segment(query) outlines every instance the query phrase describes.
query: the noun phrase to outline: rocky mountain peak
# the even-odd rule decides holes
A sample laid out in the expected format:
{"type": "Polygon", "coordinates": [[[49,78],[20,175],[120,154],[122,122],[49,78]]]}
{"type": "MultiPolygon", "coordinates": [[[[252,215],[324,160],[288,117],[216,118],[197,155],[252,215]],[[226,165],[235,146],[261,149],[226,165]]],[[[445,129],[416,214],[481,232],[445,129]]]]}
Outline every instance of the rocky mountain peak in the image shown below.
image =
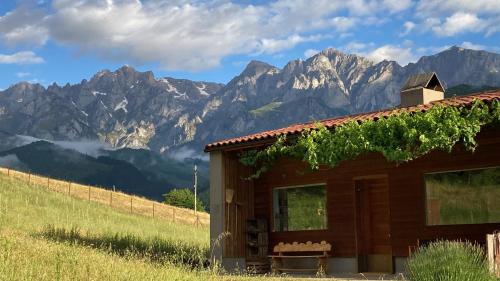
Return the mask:
{"type": "Polygon", "coordinates": [[[330,48],[325,49],[320,52],[314,56],[321,55],[323,55],[327,57],[332,58],[338,56],[346,56],[348,55],[344,53],[337,49],[333,48],[330,47],[330,48]]]}
{"type": "Polygon", "coordinates": [[[268,71],[272,69],[276,69],[277,68],[273,66],[264,62],[259,61],[255,60],[251,60],[248,64],[240,76],[258,77],[259,76],[268,71]]]}
{"type": "Polygon", "coordinates": [[[15,84],[11,86],[3,92],[14,92],[18,93],[35,92],[41,92],[45,90],[45,87],[38,83],[34,83],[34,84],[27,82],[23,81],[15,84]]]}

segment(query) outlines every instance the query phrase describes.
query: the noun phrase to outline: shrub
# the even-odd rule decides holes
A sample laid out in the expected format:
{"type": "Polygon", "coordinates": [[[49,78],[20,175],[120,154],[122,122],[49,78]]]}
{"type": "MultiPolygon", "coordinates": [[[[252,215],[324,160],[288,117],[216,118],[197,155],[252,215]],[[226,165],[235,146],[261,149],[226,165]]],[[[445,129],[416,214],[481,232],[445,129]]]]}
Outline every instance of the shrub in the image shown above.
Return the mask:
{"type": "Polygon", "coordinates": [[[432,243],[425,247],[421,247],[415,254],[411,256],[408,262],[408,269],[409,279],[413,281],[491,281],[496,280],[488,270],[484,254],[481,248],[475,245],[466,242],[450,241],[439,241],[432,243]]]}
{"type": "MultiPolygon", "coordinates": [[[[174,189],[163,195],[165,199],[164,203],[174,206],[185,208],[194,209],[194,204],[195,198],[194,194],[191,190],[187,188],[181,189],[174,189]]],[[[197,208],[198,211],[205,211],[204,205],[199,196],[196,200],[197,208]]]]}

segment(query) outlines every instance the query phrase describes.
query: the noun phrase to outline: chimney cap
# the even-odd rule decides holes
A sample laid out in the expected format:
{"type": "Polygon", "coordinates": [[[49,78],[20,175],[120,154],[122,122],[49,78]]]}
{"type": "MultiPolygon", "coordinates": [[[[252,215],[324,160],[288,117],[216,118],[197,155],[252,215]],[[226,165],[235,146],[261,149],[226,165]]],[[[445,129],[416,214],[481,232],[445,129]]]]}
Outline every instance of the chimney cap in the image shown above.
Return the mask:
{"type": "Polygon", "coordinates": [[[412,75],[408,78],[406,82],[400,91],[402,92],[419,88],[425,88],[434,90],[444,92],[444,88],[437,75],[435,72],[427,72],[429,73],[424,73],[412,75]]]}

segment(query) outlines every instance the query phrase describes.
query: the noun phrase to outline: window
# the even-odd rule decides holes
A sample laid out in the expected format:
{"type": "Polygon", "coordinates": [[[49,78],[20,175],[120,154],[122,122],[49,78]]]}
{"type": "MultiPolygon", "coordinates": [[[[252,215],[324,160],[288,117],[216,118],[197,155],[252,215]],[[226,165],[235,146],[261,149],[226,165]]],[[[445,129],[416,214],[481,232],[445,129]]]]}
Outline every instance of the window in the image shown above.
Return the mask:
{"type": "Polygon", "coordinates": [[[313,185],[306,186],[279,188],[273,189],[273,204],[274,226],[274,231],[287,231],[310,230],[319,230],[327,228],[326,201],[326,190],[325,185],[313,185]]]}
{"type": "Polygon", "coordinates": [[[426,199],[427,225],[479,224],[488,223],[500,223],[500,167],[490,168],[427,174],[424,176],[426,189],[426,199]]]}

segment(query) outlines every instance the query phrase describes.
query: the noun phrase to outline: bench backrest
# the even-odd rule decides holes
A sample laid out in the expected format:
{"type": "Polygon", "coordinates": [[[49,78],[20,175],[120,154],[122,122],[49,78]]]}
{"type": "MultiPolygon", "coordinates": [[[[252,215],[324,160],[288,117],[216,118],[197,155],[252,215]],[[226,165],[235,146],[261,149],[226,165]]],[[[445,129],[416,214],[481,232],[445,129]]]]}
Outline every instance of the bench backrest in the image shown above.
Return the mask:
{"type": "Polygon", "coordinates": [[[277,245],[274,248],[274,252],[280,253],[291,252],[323,252],[325,253],[331,251],[331,244],[327,243],[326,241],[322,241],[319,243],[313,243],[310,241],[305,242],[307,243],[302,243],[294,242],[290,244],[291,243],[285,243],[281,242],[277,245]]]}

